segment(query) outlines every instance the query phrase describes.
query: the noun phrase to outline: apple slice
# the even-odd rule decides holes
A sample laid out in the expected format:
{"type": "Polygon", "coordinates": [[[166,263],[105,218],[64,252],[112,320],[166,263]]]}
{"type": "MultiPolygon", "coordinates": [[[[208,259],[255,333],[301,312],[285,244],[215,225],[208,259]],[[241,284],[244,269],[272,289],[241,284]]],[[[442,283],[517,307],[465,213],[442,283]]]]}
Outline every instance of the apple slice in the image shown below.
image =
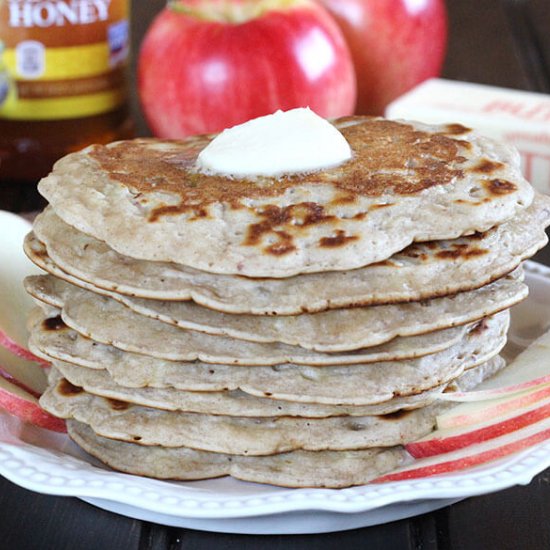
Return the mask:
{"type": "Polygon", "coordinates": [[[27,391],[4,378],[0,378],[0,408],[28,423],[57,432],[66,432],[65,421],[54,416],[48,413],[41,408],[37,398],[27,391]]]}
{"type": "Polygon", "coordinates": [[[512,361],[510,365],[500,372],[494,377],[478,386],[478,390],[471,392],[457,392],[458,398],[467,401],[437,417],[438,427],[443,428],[471,424],[505,415],[514,409],[521,410],[547,397],[550,385],[550,330],[535,341],[512,361]]]}
{"type": "Polygon", "coordinates": [[[550,397],[539,403],[535,403],[519,414],[515,410],[512,414],[494,421],[446,429],[438,429],[427,436],[405,446],[406,450],[415,458],[421,458],[454,451],[461,448],[499,437],[508,433],[512,434],[530,425],[546,420],[550,420],[550,397]]]}
{"type": "Polygon", "coordinates": [[[550,439],[550,419],[546,418],[541,421],[516,431],[480,444],[470,446],[450,453],[417,460],[412,464],[380,477],[371,482],[377,483],[424,478],[442,474],[448,474],[490,462],[531,447],[550,439]]]}
{"type": "Polygon", "coordinates": [[[17,357],[36,363],[43,366],[49,366],[48,362],[38,357],[24,347],[21,346],[0,329],[0,347],[2,347],[17,357]]]}
{"type": "Polygon", "coordinates": [[[438,394],[437,399],[442,401],[461,402],[470,402],[487,401],[493,399],[498,399],[504,396],[512,396],[520,393],[524,393],[526,389],[530,391],[541,387],[550,386],[550,375],[545,376],[509,386],[484,390],[480,390],[464,392],[460,391],[438,394]]]}
{"type": "Polygon", "coordinates": [[[478,386],[478,389],[485,390],[498,390],[504,387],[512,387],[520,385],[537,383],[544,378],[550,383],[550,329],[532,343],[522,352],[504,369],[494,377],[478,386]]]}
{"type": "Polygon", "coordinates": [[[0,365],[0,377],[4,379],[14,385],[17,386],[38,399],[42,395],[38,392],[27,386],[15,378],[8,372],[2,367],[0,365]]]}
{"type": "Polygon", "coordinates": [[[453,408],[452,410],[437,417],[437,424],[438,428],[449,428],[479,423],[508,413],[515,410],[518,412],[532,404],[537,403],[546,398],[550,397],[550,385],[542,385],[513,395],[487,401],[480,406],[480,402],[466,403],[460,406],[460,410],[456,411],[458,407],[453,408]]]}
{"type": "Polygon", "coordinates": [[[0,363],[11,376],[36,392],[41,393],[46,386],[46,376],[44,370],[36,363],[37,358],[26,349],[28,336],[26,328],[26,320],[28,313],[33,306],[32,300],[23,289],[23,280],[25,276],[35,273],[42,273],[26,257],[22,249],[24,237],[30,229],[30,223],[14,214],[8,212],[0,211],[0,354],[0,363]]]}

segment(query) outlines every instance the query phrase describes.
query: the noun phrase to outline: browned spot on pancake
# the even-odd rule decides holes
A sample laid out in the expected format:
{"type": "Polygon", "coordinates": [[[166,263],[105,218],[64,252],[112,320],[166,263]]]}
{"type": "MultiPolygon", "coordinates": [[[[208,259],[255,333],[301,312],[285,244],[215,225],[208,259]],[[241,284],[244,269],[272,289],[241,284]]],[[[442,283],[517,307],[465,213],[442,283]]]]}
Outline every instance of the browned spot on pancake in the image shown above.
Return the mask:
{"type": "Polygon", "coordinates": [[[292,229],[296,230],[310,226],[334,221],[334,216],[325,214],[324,207],[312,202],[302,202],[283,208],[271,204],[255,214],[264,219],[258,223],[250,225],[244,243],[247,246],[261,245],[266,237],[276,238],[276,242],[271,244],[264,248],[265,252],[276,255],[282,255],[294,251],[295,247],[292,236],[288,231],[292,229]],[[286,228],[286,231],[281,228],[286,228]]]}
{"type": "Polygon", "coordinates": [[[493,195],[500,196],[509,194],[514,192],[517,190],[517,186],[513,183],[506,180],[495,179],[491,180],[482,182],[484,187],[488,192],[488,193],[493,195]]]}
{"type": "Polygon", "coordinates": [[[45,319],[42,322],[42,326],[45,331],[55,331],[60,330],[66,328],[66,325],[62,319],[60,315],[45,319]]]}
{"type": "Polygon", "coordinates": [[[422,252],[416,247],[412,247],[409,249],[405,249],[402,253],[404,256],[415,259],[418,259],[422,261],[426,261],[428,259],[428,255],[426,253],[422,252]]]}
{"type": "Polygon", "coordinates": [[[370,206],[371,211],[372,210],[381,209],[393,206],[395,204],[393,203],[381,203],[379,204],[374,204],[370,206]]]}
{"type": "Polygon", "coordinates": [[[503,163],[490,160],[491,159],[484,159],[480,160],[478,164],[474,166],[473,171],[477,173],[490,174],[499,170],[504,167],[503,163]]]}
{"type": "Polygon", "coordinates": [[[36,239],[35,241],[34,239],[30,242],[32,242],[32,252],[33,256],[40,259],[47,258],[48,258],[48,254],[45,246],[41,242],[36,239]]]}
{"type": "Polygon", "coordinates": [[[446,125],[444,133],[447,135],[454,135],[454,136],[468,133],[472,131],[471,129],[457,123],[454,123],[446,125]]]}
{"type": "Polygon", "coordinates": [[[453,248],[447,250],[443,250],[436,253],[436,257],[439,259],[468,259],[481,256],[486,254],[490,251],[477,247],[470,247],[467,245],[453,245],[453,248]]]}
{"type": "MultiPolygon", "coordinates": [[[[139,201],[148,200],[153,212],[151,220],[156,221],[162,216],[199,211],[214,203],[223,203],[234,208],[243,208],[245,199],[252,200],[279,197],[291,189],[304,186],[329,185],[333,187],[339,200],[352,201],[360,197],[377,197],[389,192],[398,195],[416,194],[430,187],[451,184],[454,179],[463,175],[460,164],[465,159],[460,154],[465,147],[451,137],[440,133],[430,134],[398,122],[364,117],[356,124],[340,129],[350,144],[354,154],[353,158],[339,166],[307,174],[298,174],[281,177],[259,177],[253,180],[200,173],[195,168],[198,153],[211,141],[212,136],[197,136],[184,141],[160,141],[144,139],[93,146],[88,154],[110,178],[126,186],[139,201]],[[165,207],[153,193],[170,194],[176,206],[165,207]]],[[[453,126],[450,131],[455,135],[459,130],[453,126]]]]}
{"type": "MultiPolygon", "coordinates": [[[[472,144],[468,141],[464,140],[456,140],[456,143],[467,150],[471,150],[473,148],[472,144]]],[[[463,160],[460,161],[463,162],[466,160],[464,157],[459,157],[463,160]]]]}
{"type": "Polygon", "coordinates": [[[332,205],[340,205],[351,204],[355,202],[357,198],[355,195],[347,194],[340,194],[330,201],[331,206],[332,205]]]}
{"type": "Polygon", "coordinates": [[[423,243],[423,245],[430,250],[433,250],[438,248],[438,244],[436,242],[432,241],[430,241],[423,243]]]}
{"type": "Polygon", "coordinates": [[[468,236],[468,239],[471,240],[482,240],[484,237],[484,233],[478,232],[476,232],[468,236]]]}
{"type": "Polygon", "coordinates": [[[381,261],[370,264],[371,267],[378,266],[378,267],[382,267],[386,266],[389,267],[396,266],[394,265],[396,264],[389,260],[385,260],[381,261]]]}
{"type": "Polygon", "coordinates": [[[337,247],[346,245],[348,242],[357,240],[360,238],[354,234],[349,236],[345,234],[345,231],[341,230],[337,230],[336,235],[329,237],[324,237],[319,240],[319,245],[323,247],[337,247]]]}
{"type": "MultiPolygon", "coordinates": [[[[155,222],[160,218],[167,215],[178,215],[182,213],[182,209],[181,205],[165,205],[154,208],[149,215],[148,221],[155,222]]],[[[190,205],[189,207],[185,209],[188,213],[192,213],[188,220],[195,221],[199,219],[208,217],[208,213],[206,209],[202,207],[194,208],[190,205]]]]}
{"type": "Polygon", "coordinates": [[[283,231],[278,231],[274,233],[279,240],[275,243],[268,246],[263,250],[270,254],[280,256],[291,252],[296,249],[291,236],[287,233],[283,231]]]}
{"type": "Polygon", "coordinates": [[[310,202],[303,202],[285,208],[289,213],[291,217],[290,220],[293,225],[302,226],[310,226],[335,220],[335,216],[326,214],[324,207],[316,203],[310,202]]]}
{"type": "Polygon", "coordinates": [[[390,421],[394,421],[401,420],[410,414],[411,414],[411,410],[409,410],[402,409],[395,412],[383,415],[379,415],[379,419],[390,421]]]}
{"type": "Polygon", "coordinates": [[[108,402],[110,407],[114,410],[125,410],[129,408],[129,403],[115,399],[110,398],[106,398],[107,402],[108,402]]]}
{"type": "Polygon", "coordinates": [[[355,214],[352,219],[361,220],[363,220],[367,215],[367,213],[365,212],[360,212],[356,214],[355,214]]]}
{"type": "Polygon", "coordinates": [[[71,397],[69,396],[77,395],[83,392],[83,388],[74,385],[66,379],[64,378],[59,381],[57,388],[59,394],[64,396],[71,397]]]}
{"type": "Polygon", "coordinates": [[[470,331],[470,334],[474,335],[478,335],[483,333],[484,332],[488,329],[488,325],[486,319],[483,319],[475,325],[470,331]]]}

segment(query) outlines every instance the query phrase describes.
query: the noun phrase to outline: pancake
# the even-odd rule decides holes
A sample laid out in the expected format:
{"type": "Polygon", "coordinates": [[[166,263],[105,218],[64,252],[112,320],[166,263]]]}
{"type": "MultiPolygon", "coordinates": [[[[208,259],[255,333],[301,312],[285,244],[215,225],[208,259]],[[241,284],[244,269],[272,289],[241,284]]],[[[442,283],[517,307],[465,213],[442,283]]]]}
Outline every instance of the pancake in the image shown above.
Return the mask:
{"type": "MultiPolygon", "coordinates": [[[[528,292],[527,286],[518,281],[524,277],[520,271],[476,290],[429,301],[381,306],[334,310],[322,313],[280,317],[262,317],[247,315],[233,315],[214,312],[190,302],[168,302],[133,298],[106,291],[98,290],[102,294],[120,302],[135,312],[181,328],[248,341],[264,343],[278,342],[322,352],[333,352],[348,351],[382,344],[400,336],[413,336],[468,323],[510,307],[524,299],[528,292]]],[[[53,276],[34,276],[28,278],[25,284],[30,294],[44,301],[53,295],[71,295],[72,286],[53,276]]],[[[75,280],[83,288],[97,293],[96,287],[75,280]]]]}
{"type": "Polygon", "coordinates": [[[61,309],[58,313],[66,324],[84,336],[104,344],[112,345],[122,350],[175,361],[203,361],[207,363],[225,363],[239,365],[275,365],[285,363],[293,363],[307,365],[339,365],[386,361],[418,357],[443,350],[460,341],[468,329],[469,325],[454,327],[416,336],[399,337],[380,345],[351,351],[327,354],[279,343],[262,344],[186,330],[137,314],[118,302],[71,285],[66,285],[60,293],[51,285],[39,288],[31,284],[37,279],[30,279],[26,287],[41,303],[45,303],[48,314],[52,314],[51,305],[61,309]]]}
{"type": "MultiPolygon", "coordinates": [[[[330,405],[303,403],[253,396],[239,390],[211,392],[189,392],[171,389],[143,388],[126,388],[116,383],[107,371],[76,366],[62,361],[53,361],[51,380],[55,383],[62,377],[75,386],[83,388],[87,393],[107,398],[169,411],[180,411],[229,416],[264,417],[294,416],[312,418],[323,418],[333,416],[356,416],[388,414],[401,410],[410,410],[428,405],[434,401],[441,392],[457,388],[457,379],[415,395],[394,398],[383,403],[371,405],[330,405]]],[[[505,362],[497,356],[482,365],[470,368],[458,378],[461,387],[465,384],[471,388],[485,378],[501,369],[505,362]]]]}
{"type": "Polygon", "coordinates": [[[476,134],[460,125],[434,126],[361,117],[346,118],[335,123],[351,146],[353,158],[340,166],[308,174],[299,174],[278,178],[236,179],[199,173],[195,167],[197,155],[212,138],[203,135],[180,142],[142,139],[92,146],[58,160],[51,174],[41,181],[38,189],[67,224],[104,242],[121,254],[144,260],[172,262],[212,273],[265,277],[290,277],[298,274],[353,269],[384,260],[414,242],[451,239],[476,232],[483,232],[512,218],[532,203],[534,191],[521,174],[519,153],[512,148],[476,134]]]}
{"type": "Polygon", "coordinates": [[[460,238],[454,241],[438,241],[413,245],[384,262],[351,271],[305,275],[284,279],[253,279],[223,275],[214,275],[170,263],[142,261],[118,254],[105,244],[74,229],[60,220],[50,207],[36,218],[34,228],[35,234],[46,246],[42,245],[31,233],[26,239],[25,250],[32,261],[54,275],[77,284],[74,278],[120,294],[162,300],[193,300],[198,304],[227,313],[236,313],[289,315],[335,308],[423,300],[478,288],[508,273],[547,243],[544,227],[550,224],[550,197],[538,195],[533,204],[513,219],[484,233],[460,238]]]}
{"type": "Polygon", "coordinates": [[[262,457],[249,457],[198,451],[184,447],[175,448],[145,447],[97,436],[88,425],[69,419],[67,426],[70,437],[86,451],[114,469],[127,473],[163,479],[192,480],[219,477],[229,475],[237,479],[261,483],[267,483],[289,487],[322,487],[339,488],[363,484],[405,463],[410,458],[401,447],[340,452],[323,451],[319,452],[297,451],[262,457]]]}
{"type": "Polygon", "coordinates": [[[521,175],[518,152],[457,124],[435,125],[350,116],[334,122],[351,145],[352,159],[338,166],[309,173],[253,178],[225,177],[199,171],[195,159],[214,136],[196,136],[183,141],[144,139],[92,146],[62,158],[38,188],[51,204],[38,218],[25,242],[26,254],[49,274],[27,278],[26,287],[39,306],[29,317],[30,350],[51,363],[49,386],[39,401],[44,410],[66,420],[70,436],[95,457],[124,472],[167,479],[200,479],[227,475],[246,480],[292,486],[343,487],[366,482],[408,461],[401,446],[433,431],[437,415],[453,405],[439,398],[443,392],[468,391],[505,366],[499,354],[505,345],[511,307],[527,295],[520,263],[548,242],[544,230],[550,223],[550,198],[536,193],[521,175]]]}
{"type": "Polygon", "coordinates": [[[197,362],[174,362],[122,351],[109,345],[103,345],[79,335],[55,318],[46,319],[38,314],[33,320],[29,344],[31,351],[48,360],[58,360],[93,369],[106,369],[117,384],[127,387],[175,388],[179,390],[202,391],[240,390],[251,395],[298,402],[337,405],[370,405],[384,402],[397,397],[414,395],[452,381],[464,371],[487,361],[497,354],[505,344],[510,312],[506,311],[476,324],[463,340],[447,350],[412,360],[353,365],[313,367],[290,364],[265,367],[255,366],[216,365],[197,362]]]}
{"type": "Polygon", "coordinates": [[[99,435],[113,439],[137,443],[145,446],[184,447],[221,453],[254,456],[262,456],[297,450],[317,451],[328,450],[351,450],[376,447],[389,447],[413,441],[432,431],[437,414],[451,406],[447,403],[436,403],[410,411],[400,411],[390,414],[346,417],[308,418],[280,416],[276,417],[242,417],[167,411],[96,396],[68,383],[63,377],[54,375],[56,382],[47,389],[40,399],[41,406],[49,412],[63,418],[71,418],[87,424],[99,435]]]}

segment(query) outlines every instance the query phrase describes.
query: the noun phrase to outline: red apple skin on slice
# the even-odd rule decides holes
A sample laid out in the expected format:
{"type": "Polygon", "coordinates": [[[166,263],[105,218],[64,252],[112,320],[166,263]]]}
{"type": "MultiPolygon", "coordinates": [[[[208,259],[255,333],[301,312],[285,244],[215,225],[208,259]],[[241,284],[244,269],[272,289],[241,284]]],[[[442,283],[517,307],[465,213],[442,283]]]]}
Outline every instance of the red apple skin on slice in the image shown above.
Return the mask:
{"type": "Polygon", "coordinates": [[[524,413],[477,429],[473,428],[456,435],[451,435],[446,437],[437,435],[438,431],[433,432],[431,437],[405,445],[406,450],[415,458],[422,458],[450,452],[478,443],[512,433],[525,427],[550,417],[550,403],[524,413]]]}
{"type": "Polygon", "coordinates": [[[4,378],[0,378],[0,408],[24,421],[39,427],[58,432],[66,432],[66,428],[65,421],[50,414],[42,409],[36,397],[4,378]]]}
{"type": "Polygon", "coordinates": [[[38,357],[28,350],[17,343],[1,330],[0,331],[0,345],[12,353],[16,356],[27,360],[32,361],[42,366],[49,366],[49,363],[42,359],[38,357]]]}
{"type": "Polygon", "coordinates": [[[26,322],[27,317],[34,304],[31,298],[26,292],[23,286],[25,276],[42,272],[26,256],[23,251],[23,243],[25,236],[31,229],[31,224],[22,218],[12,213],[0,211],[0,225],[2,229],[0,235],[0,364],[10,375],[27,386],[38,392],[43,391],[47,384],[45,372],[39,365],[44,364],[26,350],[28,337],[26,322]]]}
{"type": "Polygon", "coordinates": [[[550,375],[541,377],[516,384],[499,388],[494,388],[487,390],[478,390],[466,392],[456,392],[444,393],[437,397],[440,400],[461,403],[472,403],[484,401],[492,399],[496,399],[510,395],[517,394],[543,385],[550,384],[550,375]]]}
{"type": "Polygon", "coordinates": [[[484,464],[491,461],[499,459],[550,439],[550,428],[547,428],[542,431],[535,433],[528,437],[500,446],[479,453],[461,457],[453,460],[445,460],[445,455],[440,456],[441,460],[432,464],[384,475],[372,481],[371,483],[380,483],[424,478],[442,474],[446,474],[484,464]]]}
{"type": "Polygon", "coordinates": [[[33,396],[38,399],[41,394],[18,380],[13,376],[6,370],[0,365],[0,377],[4,378],[5,380],[18,387],[25,391],[33,396]]]}
{"type": "Polygon", "coordinates": [[[497,400],[494,402],[484,402],[484,407],[479,407],[473,412],[458,414],[452,412],[439,416],[437,420],[438,428],[442,429],[449,428],[455,428],[487,421],[514,411],[524,409],[533,404],[550,397],[550,385],[539,386],[530,391],[514,395],[504,400],[497,400]]]}

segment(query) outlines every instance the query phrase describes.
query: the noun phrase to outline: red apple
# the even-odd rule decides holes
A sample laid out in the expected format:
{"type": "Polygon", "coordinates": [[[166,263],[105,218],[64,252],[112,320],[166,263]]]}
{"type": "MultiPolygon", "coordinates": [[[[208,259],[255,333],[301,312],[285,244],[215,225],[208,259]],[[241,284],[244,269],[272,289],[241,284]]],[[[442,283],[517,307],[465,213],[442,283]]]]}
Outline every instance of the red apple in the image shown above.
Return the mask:
{"type": "Polygon", "coordinates": [[[328,118],[351,114],[355,106],[356,92],[355,73],[348,47],[336,23],[323,7],[311,0],[179,0],[170,3],[157,17],[144,38],[138,61],[138,83],[143,109],[152,131],[157,136],[175,138],[194,134],[215,132],[275,111],[308,106],[319,115],[328,118]]]}
{"type": "Polygon", "coordinates": [[[382,115],[387,104],[425,79],[439,75],[445,54],[447,35],[447,26],[444,0],[317,0],[331,12],[343,31],[351,51],[357,75],[358,98],[356,113],[382,115]]]}
{"type": "Polygon", "coordinates": [[[36,397],[19,386],[0,376],[0,408],[17,417],[24,421],[40,427],[55,431],[62,432],[66,431],[65,421],[50,414],[42,409],[36,397]]]}

